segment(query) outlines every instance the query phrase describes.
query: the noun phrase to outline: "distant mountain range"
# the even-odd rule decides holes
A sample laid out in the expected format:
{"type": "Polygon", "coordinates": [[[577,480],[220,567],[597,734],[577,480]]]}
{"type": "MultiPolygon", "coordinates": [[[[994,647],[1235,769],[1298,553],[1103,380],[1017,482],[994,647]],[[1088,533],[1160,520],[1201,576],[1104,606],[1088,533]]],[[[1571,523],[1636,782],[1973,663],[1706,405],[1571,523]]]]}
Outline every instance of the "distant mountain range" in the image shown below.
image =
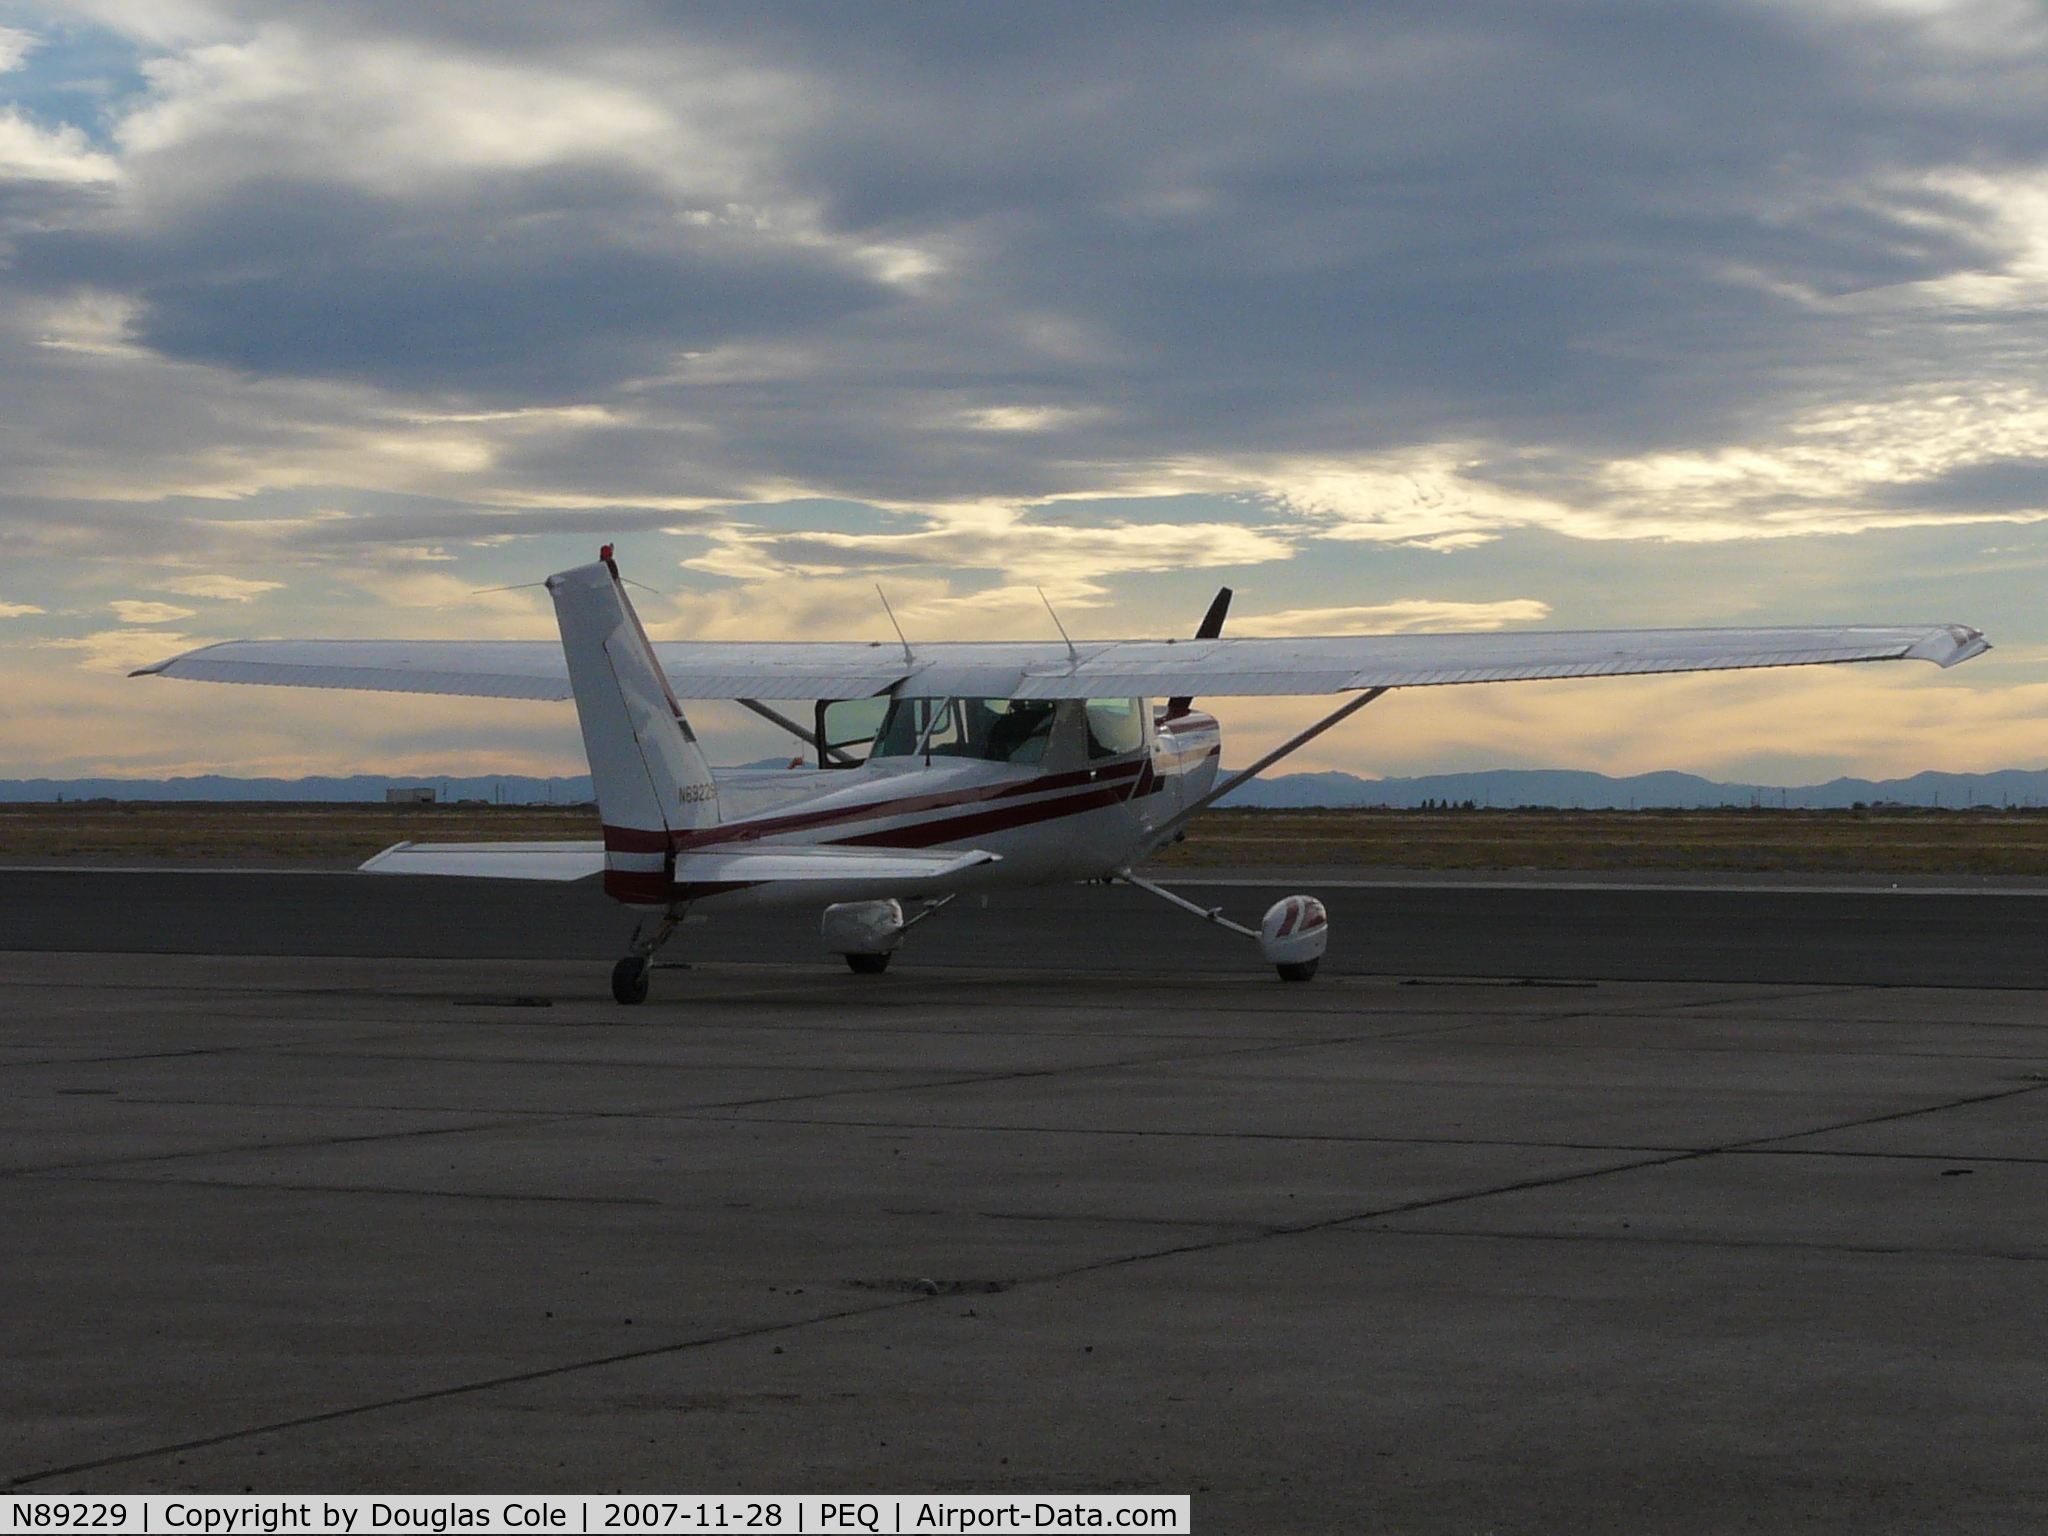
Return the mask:
{"type": "Polygon", "coordinates": [[[0,802],[111,799],[120,800],[195,801],[382,802],[388,788],[432,788],[443,803],[465,800],[512,804],[575,804],[591,801],[593,792],[589,775],[552,778],[505,775],[479,777],[363,775],[345,777],[249,778],[206,775],[165,779],[112,778],[0,780],[0,802]]]}
{"type": "Polygon", "coordinates": [[[1484,772],[1372,780],[1340,772],[1292,774],[1254,781],[1221,801],[1224,806],[1283,808],[1379,806],[1414,809],[1430,803],[1499,808],[1534,806],[1588,809],[1632,809],[1724,807],[1844,808],[1881,802],[1925,807],[1964,808],[1977,805],[2048,806],[2048,770],[2005,770],[1980,774],[1925,772],[1903,779],[1838,778],[1823,784],[1793,787],[1721,782],[1679,772],[1656,772],[1620,778],[1576,770],[1495,770],[1484,772]]]}
{"type": "MultiPolygon", "coordinates": [[[[2048,806],[2048,770],[2006,770],[1981,774],[1922,773],[1901,780],[1836,779],[1824,784],[1792,787],[1720,782],[1678,772],[1657,772],[1620,778],[1576,770],[1495,770],[1487,772],[1369,779],[1342,772],[1287,774],[1256,781],[1223,800],[1225,806],[1285,808],[1386,806],[1405,809],[1445,803],[1494,808],[1533,806],[1591,809],[1738,807],[1847,808],[1859,802],[1964,808],[1975,805],[2048,806]]],[[[589,776],[377,776],[245,779],[210,775],[156,780],[111,778],[0,780],[0,801],[121,800],[379,802],[390,787],[432,787],[442,802],[465,800],[509,804],[586,804],[593,796],[589,776]]],[[[780,767],[788,760],[779,758],[743,766],[780,767]]]]}

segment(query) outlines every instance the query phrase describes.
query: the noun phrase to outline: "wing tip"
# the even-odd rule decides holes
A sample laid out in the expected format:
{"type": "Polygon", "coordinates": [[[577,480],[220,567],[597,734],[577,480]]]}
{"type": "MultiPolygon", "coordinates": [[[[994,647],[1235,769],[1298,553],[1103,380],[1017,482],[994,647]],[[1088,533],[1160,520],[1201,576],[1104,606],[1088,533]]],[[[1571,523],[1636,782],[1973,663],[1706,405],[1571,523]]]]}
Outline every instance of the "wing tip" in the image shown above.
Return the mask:
{"type": "Polygon", "coordinates": [[[1929,637],[1906,651],[1905,657],[1930,661],[1945,669],[1980,656],[1993,648],[1980,630],[1964,624],[1945,624],[1937,627],[1929,637]]]}

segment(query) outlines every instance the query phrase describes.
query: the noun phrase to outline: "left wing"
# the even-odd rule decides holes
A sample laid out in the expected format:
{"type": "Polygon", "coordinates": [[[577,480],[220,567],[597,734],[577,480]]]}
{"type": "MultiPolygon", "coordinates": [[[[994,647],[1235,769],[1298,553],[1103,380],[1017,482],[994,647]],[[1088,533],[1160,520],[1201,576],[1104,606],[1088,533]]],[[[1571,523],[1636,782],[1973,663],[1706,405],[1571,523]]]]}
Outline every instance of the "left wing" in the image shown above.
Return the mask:
{"type": "MultiPolygon", "coordinates": [[[[1072,653],[1060,642],[946,642],[919,646],[908,658],[899,646],[858,642],[655,642],[654,648],[676,696],[688,699],[816,699],[870,695],[1058,698],[1188,694],[1208,696],[1319,694],[1371,688],[1915,659],[1950,667],[1990,648],[1979,631],[1963,624],[1537,632],[1076,642],[1072,653]]],[[[572,691],[557,641],[303,641],[224,641],[148,667],[135,673],[215,681],[536,699],[568,699],[572,691]]]]}

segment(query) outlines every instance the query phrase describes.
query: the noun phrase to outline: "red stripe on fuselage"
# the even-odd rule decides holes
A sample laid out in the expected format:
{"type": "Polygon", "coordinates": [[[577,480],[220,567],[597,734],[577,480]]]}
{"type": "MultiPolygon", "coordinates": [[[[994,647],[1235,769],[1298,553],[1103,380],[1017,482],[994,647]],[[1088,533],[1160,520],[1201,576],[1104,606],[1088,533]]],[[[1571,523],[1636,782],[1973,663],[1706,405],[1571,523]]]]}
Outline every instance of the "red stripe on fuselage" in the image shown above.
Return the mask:
{"type": "Polygon", "coordinates": [[[612,850],[614,833],[620,836],[616,851],[661,852],[745,842],[849,822],[868,821],[1049,792],[1082,785],[1114,788],[1118,799],[1128,794],[1131,785],[1118,781],[1135,780],[1146,764],[1140,760],[1020,781],[1003,782],[754,819],[669,834],[606,827],[607,848],[612,850]]]}
{"type": "Polygon", "coordinates": [[[846,845],[915,848],[969,839],[989,833],[1051,820],[1121,803],[1130,797],[1130,785],[1107,785],[1051,800],[957,816],[833,840],[846,845]]]}

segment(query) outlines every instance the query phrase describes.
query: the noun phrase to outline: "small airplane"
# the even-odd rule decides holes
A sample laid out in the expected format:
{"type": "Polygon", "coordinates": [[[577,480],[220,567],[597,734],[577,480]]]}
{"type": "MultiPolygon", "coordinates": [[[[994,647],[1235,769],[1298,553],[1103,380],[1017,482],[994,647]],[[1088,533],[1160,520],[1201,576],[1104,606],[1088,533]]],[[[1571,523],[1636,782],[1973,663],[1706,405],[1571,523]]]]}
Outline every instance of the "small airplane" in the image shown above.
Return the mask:
{"type": "Polygon", "coordinates": [[[1074,641],[1044,642],[982,641],[927,644],[867,642],[651,642],[634,609],[609,544],[596,562],[547,577],[561,641],[231,641],[205,646],[130,675],[575,702],[603,827],[602,842],[394,845],[363,864],[367,872],[572,881],[601,875],[606,894],[644,915],[611,979],[618,1003],[642,1003],[657,956],[690,909],[824,904],[820,936],[856,973],[881,973],[907,933],[963,893],[1054,883],[1121,880],[1257,944],[1284,981],[1310,980],[1328,944],[1328,911],[1314,896],[1285,896],[1252,929],[1178,896],[1135,872],[1205,808],[1396,687],[1914,659],[1949,667],[1990,648],[1978,629],[1955,624],[1264,638],[1222,637],[1231,591],[1223,588],[1191,639],[1074,641]],[[1350,694],[1343,705],[1220,783],[1221,729],[1194,696],[1350,694]],[[734,700],[808,744],[815,767],[713,771],[678,698],[734,700]],[[812,700],[810,728],[761,701],[812,700]]]}

